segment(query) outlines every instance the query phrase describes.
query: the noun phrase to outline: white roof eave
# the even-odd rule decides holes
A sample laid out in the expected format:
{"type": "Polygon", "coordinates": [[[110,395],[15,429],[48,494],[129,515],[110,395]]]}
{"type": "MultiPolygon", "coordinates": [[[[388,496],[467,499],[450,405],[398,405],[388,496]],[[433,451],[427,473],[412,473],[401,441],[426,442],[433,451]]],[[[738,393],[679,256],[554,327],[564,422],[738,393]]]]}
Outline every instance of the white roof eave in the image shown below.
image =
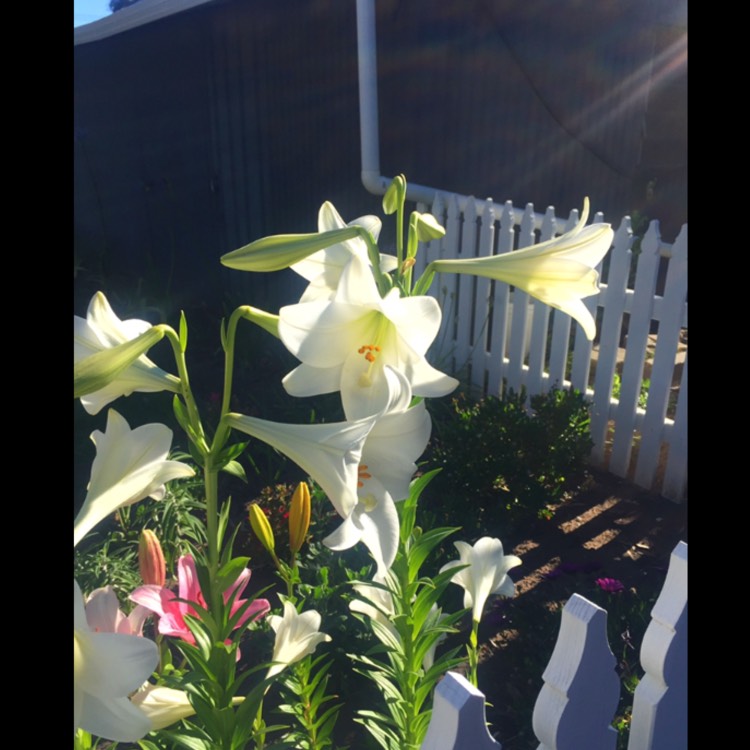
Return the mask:
{"type": "Polygon", "coordinates": [[[213,1],[214,0],[142,0],[136,4],[93,22],[74,28],[74,46],[100,40],[160,19],[213,1]]]}

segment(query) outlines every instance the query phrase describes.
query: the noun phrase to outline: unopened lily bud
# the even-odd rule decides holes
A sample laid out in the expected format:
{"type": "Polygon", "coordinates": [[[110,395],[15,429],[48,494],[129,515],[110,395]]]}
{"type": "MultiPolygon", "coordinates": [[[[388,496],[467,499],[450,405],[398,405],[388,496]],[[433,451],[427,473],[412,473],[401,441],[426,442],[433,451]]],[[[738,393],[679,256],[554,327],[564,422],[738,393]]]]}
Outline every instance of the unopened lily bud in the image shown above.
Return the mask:
{"type": "Polygon", "coordinates": [[[293,554],[296,554],[304,543],[309,528],[311,516],[311,503],[310,492],[308,486],[305,482],[301,482],[297,487],[292,498],[289,515],[289,539],[290,549],[293,554]]]}
{"type": "Polygon", "coordinates": [[[402,275],[416,264],[416,260],[413,258],[408,258],[403,261],[400,271],[402,275]]]}
{"type": "Polygon", "coordinates": [[[265,549],[273,555],[275,547],[275,541],[272,528],[266,516],[260,506],[255,503],[248,506],[249,520],[252,528],[255,534],[265,549]]]}
{"type": "Polygon", "coordinates": [[[138,557],[140,574],[144,584],[155,585],[164,588],[166,581],[166,568],[164,554],[158,538],[154,532],[149,529],[142,529],[139,540],[138,557]]]}
{"type": "Polygon", "coordinates": [[[361,228],[355,227],[346,227],[338,229],[311,234],[276,235],[265,237],[224,255],[220,260],[224,266],[237,270],[259,272],[268,272],[282,270],[306,258],[313,253],[359,236],[361,228]]]}
{"type": "Polygon", "coordinates": [[[446,232],[445,228],[441,226],[433,215],[428,213],[417,214],[416,225],[418,239],[423,242],[427,242],[445,236],[446,232]]]}
{"type": "MultiPolygon", "coordinates": [[[[144,354],[165,335],[164,326],[156,326],[150,328],[135,338],[119,345],[99,351],[74,363],[74,398],[79,398],[104,388],[114,380],[144,354]]],[[[180,381],[164,372],[165,387],[174,388],[174,383],[180,381]]]]}

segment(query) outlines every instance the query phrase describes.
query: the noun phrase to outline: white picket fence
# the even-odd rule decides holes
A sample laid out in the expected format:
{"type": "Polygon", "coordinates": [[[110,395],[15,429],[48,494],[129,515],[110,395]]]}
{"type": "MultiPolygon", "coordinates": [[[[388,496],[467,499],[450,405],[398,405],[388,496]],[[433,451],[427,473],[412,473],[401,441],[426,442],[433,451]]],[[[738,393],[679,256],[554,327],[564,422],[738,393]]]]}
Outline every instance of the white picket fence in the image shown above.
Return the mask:
{"type": "MultiPolygon", "coordinates": [[[[637,256],[632,252],[633,237],[629,217],[624,217],[616,230],[613,248],[603,263],[600,293],[584,301],[597,318],[598,342],[589,342],[569,317],[500,282],[464,275],[437,275],[429,292],[440,300],[443,310],[442,329],[434,347],[439,366],[462,376],[483,394],[501,394],[505,388],[525,389],[530,397],[556,386],[585,392],[592,403],[591,433],[594,444],[592,463],[675,501],[686,499],[687,487],[687,224],[672,245],[661,242],[658,221],[651,221],[637,256]],[[644,409],[642,385],[644,378],[650,378],[644,409]],[[619,398],[613,397],[613,383],[620,376],[619,398]],[[663,290],[656,290],[659,277],[664,278],[663,290]]],[[[532,203],[519,211],[508,201],[503,205],[438,191],[431,206],[417,203],[418,210],[432,212],[446,227],[446,237],[423,246],[417,256],[417,271],[436,258],[465,258],[504,253],[551,238],[573,227],[579,216],[575,209],[565,222],[557,218],[551,206],[543,216],[534,212],[532,203]]],[[[603,221],[601,213],[593,221],[603,221]]]]}
{"type": "MultiPolygon", "coordinates": [[[[606,611],[576,593],[564,607],[559,635],[550,661],[543,675],[544,684],[535,704],[532,723],[539,750],[615,750],[618,733],[611,725],[619,701],[620,681],[614,669],[616,661],[607,641],[606,611]]],[[[685,750],[687,746],[687,544],[681,541],[672,553],[665,583],[651,613],[652,618],[641,645],[640,661],[645,673],[635,690],[627,750],[685,750]]],[[[491,737],[486,725],[483,694],[458,673],[449,672],[436,688],[432,718],[421,750],[500,750],[501,745],[491,737]]]]}

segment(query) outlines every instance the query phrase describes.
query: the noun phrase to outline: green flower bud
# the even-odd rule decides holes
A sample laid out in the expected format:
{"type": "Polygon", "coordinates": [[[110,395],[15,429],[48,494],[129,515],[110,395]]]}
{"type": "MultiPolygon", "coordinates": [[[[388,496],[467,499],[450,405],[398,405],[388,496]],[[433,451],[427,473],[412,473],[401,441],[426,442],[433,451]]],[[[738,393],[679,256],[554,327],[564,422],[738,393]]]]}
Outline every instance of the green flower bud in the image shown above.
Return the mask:
{"type": "Polygon", "coordinates": [[[221,263],[230,268],[244,271],[267,272],[282,270],[304,259],[313,253],[358,236],[364,231],[362,227],[352,226],[320,233],[304,234],[276,235],[262,238],[222,256],[221,263]]]}

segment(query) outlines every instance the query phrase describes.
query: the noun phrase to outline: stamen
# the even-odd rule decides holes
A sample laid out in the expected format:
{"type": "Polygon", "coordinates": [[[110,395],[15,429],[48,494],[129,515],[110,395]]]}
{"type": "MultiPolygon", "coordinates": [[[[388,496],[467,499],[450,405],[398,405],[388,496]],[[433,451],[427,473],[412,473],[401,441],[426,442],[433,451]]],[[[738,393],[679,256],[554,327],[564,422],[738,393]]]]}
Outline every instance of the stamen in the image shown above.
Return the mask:
{"type": "Polygon", "coordinates": [[[360,376],[358,382],[359,387],[366,388],[372,386],[372,366],[376,361],[381,349],[380,345],[370,344],[365,344],[358,348],[357,353],[364,356],[364,358],[369,364],[367,368],[360,376]]]}
{"type": "Polygon", "coordinates": [[[358,488],[362,488],[364,485],[364,480],[371,479],[372,475],[367,471],[368,466],[364,464],[360,464],[358,468],[358,476],[359,478],[357,484],[358,488]]]}

